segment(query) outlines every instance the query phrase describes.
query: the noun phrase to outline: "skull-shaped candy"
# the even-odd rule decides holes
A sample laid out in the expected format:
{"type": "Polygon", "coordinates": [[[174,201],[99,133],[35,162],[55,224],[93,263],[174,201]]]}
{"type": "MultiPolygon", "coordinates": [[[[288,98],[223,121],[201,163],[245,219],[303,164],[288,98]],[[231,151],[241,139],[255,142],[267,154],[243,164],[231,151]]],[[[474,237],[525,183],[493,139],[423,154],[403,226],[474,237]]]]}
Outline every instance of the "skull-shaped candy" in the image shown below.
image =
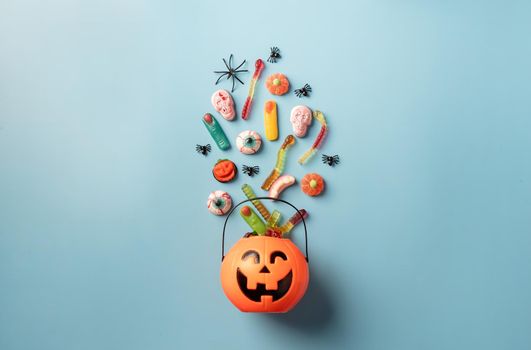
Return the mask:
{"type": "Polygon", "coordinates": [[[304,137],[307,132],[308,126],[310,126],[312,121],[312,114],[311,110],[307,107],[303,105],[299,105],[294,107],[291,111],[290,122],[291,122],[294,134],[298,137],[304,137]]]}
{"type": "Polygon", "coordinates": [[[236,114],[234,107],[234,102],[232,96],[225,90],[220,89],[220,90],[215,91],[211,98],[211,102],[214,108],[221,114],[224,119],[229,120],[233,120],[236,114]]]}

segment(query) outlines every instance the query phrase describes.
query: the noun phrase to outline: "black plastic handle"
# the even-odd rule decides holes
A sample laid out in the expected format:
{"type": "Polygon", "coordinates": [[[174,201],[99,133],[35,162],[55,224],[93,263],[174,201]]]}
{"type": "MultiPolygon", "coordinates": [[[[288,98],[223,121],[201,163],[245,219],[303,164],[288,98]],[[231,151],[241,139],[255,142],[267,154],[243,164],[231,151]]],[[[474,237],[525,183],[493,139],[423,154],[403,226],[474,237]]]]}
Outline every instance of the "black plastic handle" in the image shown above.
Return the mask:
{"type": "Polygon", "coordinates": [[[305,257],[307,262],[309,262],[308,253],[308,249],[307,228],[304,217],[302,213],[299,209],[289,202],[282,199],[275,198],[271,197],[254,197],[256,198],[249,199],[242,201],[233,207],[227,216],[223,226],[222,241],[222,262],[225,256],[224,252],[224,248],[225,242],[224,242],[227,223],[230,217],[237,207],[245,203],[254,201],[255,200],[265,200],[265,199],[274,201],[281,202],[290,206],[295,210],[296,210],[300,217],[302,221],[304,227],[305,241],[305,257]]]}

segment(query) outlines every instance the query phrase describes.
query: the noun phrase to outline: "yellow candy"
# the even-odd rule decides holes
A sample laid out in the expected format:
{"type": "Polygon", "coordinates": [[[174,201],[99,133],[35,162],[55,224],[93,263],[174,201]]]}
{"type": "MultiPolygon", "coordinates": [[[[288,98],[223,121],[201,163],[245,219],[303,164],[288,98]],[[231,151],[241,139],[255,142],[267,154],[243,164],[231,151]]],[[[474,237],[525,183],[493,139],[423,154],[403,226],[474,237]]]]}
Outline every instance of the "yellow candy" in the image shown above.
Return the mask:
{"type": "Polygon", "coordinates": [[[246,184],[242,185],[242,190],[248,199],[252,200],[251,202],[254,206],[259,212],[265,220],[269,220],[271,215],[267,208],[264,206],[260,200],[256,199],[256,195],[250,185],[246,184]]]}
{"type": "Polygon", "coordinates": [[[265,102],[264,111],[264,116],[265,136],[268,141],[273,141],[278,139],[278,129],[277,106],[275,100],[269,100],[265,102]]]}
{"type": "Polygon", "coordinates": [[[281,214],[280,211],[276,210],[272,210],[274,211],[271,214],[271,215],[267,221],[266,225],[271,228],[273,228],[277,227],[277,225],[281,218],[281,214]]]}
{"type": "Polygon", "coordinates": [[[287,150],[295,143],[295,137],[292,135],[288,135],[285,140],[278,152],[277,157],[277,161],[275,167],[272,171],[268,177],[264,182],[261,187],[264,190],[269,191],[272,185],[280,176],[284,169],[286,158],[286,154],[287,150]]]}

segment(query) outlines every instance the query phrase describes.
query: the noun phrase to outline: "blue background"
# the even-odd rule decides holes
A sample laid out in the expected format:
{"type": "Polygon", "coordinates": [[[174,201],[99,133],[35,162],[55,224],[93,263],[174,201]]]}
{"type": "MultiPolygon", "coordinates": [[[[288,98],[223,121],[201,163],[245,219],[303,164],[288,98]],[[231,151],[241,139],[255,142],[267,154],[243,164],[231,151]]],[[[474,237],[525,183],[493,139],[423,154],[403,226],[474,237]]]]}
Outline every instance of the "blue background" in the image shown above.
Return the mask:
{"type": "MultiPolygon", "coordinates": [[[[520,1],[353,1],[345,2],[227,1],[191,2],[120,0],[72,1],[3,0],[0,4],[0,344],[2,349],[389,349],[528,349],[531,345],[531,235],[531,193],[530,2],[520,1]],[[287,171],[299,178],[312,170],[323,174],[329,186],[324,196],[312,200],[293,187],[283,197],[310,211],[309,228],[311,280],[307,295],[293,312],[285,315],[241,314],[228,302],[219,285],[221,219],[207,213],[205,203],[209,192],[222,187],[241,200],[240,185],[247,181],[257,189],[272,167],[280,142],[266,144],[261,154],[251,157],[216,149],[206,158],[193,152],[196,143],[213,143],[199,120],[204,112],[214,112],[209,102],[222,58],[233,52],[238,63],[247,58],[250,71],[256,57],[267,58],[270,45],[280,46],[283,57],[276,65],[267,65],[264,76],[277,71],[286,73],[295,88],[310,82],[315,92],[304,103],[325,112],[331,130],[322,152],[341,155],[341,165],[330,169],[315,159],[303,168],[294,162],[318,133],[317,126],[289,152],[287,171]],[[250,179],[243,174],[231,185],[216,184],[210,173],[214,161],[228,156],[238,164],[261,165],[261,176],[250,179]]],[[[269,95],[260,83],[251,120],[230,123],[218,118],[231,139],[248,127],[263,132],[261,107],[269,95]]],[[[288,112],[299,101],[292,94],[278,98],[282,139],[289,133],[288,112]]],[[[246,95],[251,72],[233,94],[240,110],[246,95]]],[[[243,225],[237,216],[230,225],[229,245],[242,235],[243,225]]],[[[301,230],[293,233],[300,244],[301,230]]]]}

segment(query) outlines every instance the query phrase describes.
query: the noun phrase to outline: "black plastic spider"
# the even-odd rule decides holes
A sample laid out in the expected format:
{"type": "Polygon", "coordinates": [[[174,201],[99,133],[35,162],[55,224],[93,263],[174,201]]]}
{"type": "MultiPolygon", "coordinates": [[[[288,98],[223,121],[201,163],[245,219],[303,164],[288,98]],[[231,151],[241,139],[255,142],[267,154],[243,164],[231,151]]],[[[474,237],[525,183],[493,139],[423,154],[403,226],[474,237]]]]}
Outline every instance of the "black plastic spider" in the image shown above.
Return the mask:
{"type": "Polygon", "coordinates": [[[240,73],[244,72],[248,72],[248,70],[238,69],[240,68],[246,63],[245,59],[238,67],[234,68],[233,69],[232,64],[233,54],[231,54],[229,58],[228,63],[223,57],[223,61],[227,69],[226,71],[214,71],[214,73],[219,74],[221,74],[215,83],[216,86],[218,84],[222,77],[227,76],[227,80],[231,78],[232,78],[232,87],[231,92],[234,92],[235,83],[235,79],[239,81],[243,86],[245,84],[238,78],[237,74],[240,73]]]}
{"type": "Polygon", "coordinates": [[[328,164],[329,166],[333,166],[339,163],[340,161],[339,157],[338,155],[330,156],[323,154],[322,157],[322,161],[324,164],[328,164]]]}
{"type": "Polygon", "coordinates": [[[303,96],[308,97],[310,92],[313,90],[309,84],[305,84],[303,87],[294,91],[295,95],[300,98],[303,96]]]}
{"type": "Polygon", "coordinates": [[[196,147],[196,152],[199,153],[200,153],[206,156],[211,150],[211,145],[209,144],[205,145],[201,145],[197,144],[196,147]]]}
{"type": "Polygon", "coordinates": [[[267,61],[272,63],[276,63],[277,59],[280,58],[281,58],[280,51],[278,47],[271,47],[270,50],[271,50],[269,58],[268,57],[267,61]]]}
{"type": "Polygon", "coordinates": [[[258,174],[259,172],[259,166],[251,166],[243,165],[242,168],[242,172],[252,177],[253,176],[258,174]]]}

